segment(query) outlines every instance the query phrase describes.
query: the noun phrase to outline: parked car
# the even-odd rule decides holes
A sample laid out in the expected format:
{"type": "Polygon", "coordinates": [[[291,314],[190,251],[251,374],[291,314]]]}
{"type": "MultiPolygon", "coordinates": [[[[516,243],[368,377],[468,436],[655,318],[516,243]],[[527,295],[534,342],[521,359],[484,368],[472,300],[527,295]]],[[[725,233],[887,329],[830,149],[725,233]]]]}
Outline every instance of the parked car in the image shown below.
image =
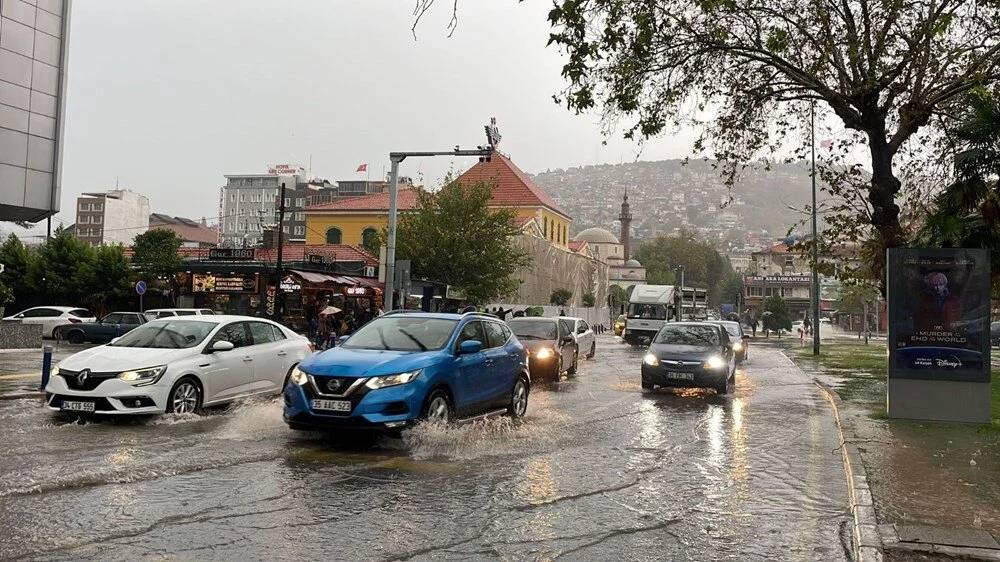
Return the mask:
{"type": "Polygon", "coordinates": [[[293,372],[285,393],[284,419],[291,429],[302,430],[344,428],[395,432],[421,420],[445,422],[454,419],[502,413],[518,418],[526,413],[531,382],[525,348],[502,321],[490,315],[477,313],[455,314],[412,312],[390,312],[367,323],[338,346],[306,359],[293,372]]]}
{"type": "Polygon", "coordinates": [[[620,337],[624,331],[626,323],[626,317],[623,313],[617,317],[614,323],[613,328],[614,334],[620,337]]]}
{"type": "Polygon", "coordinates": [[[147,310],[143,313],[148,320],[170,317],[181,316],[206,315],[215,315],[216,313],[210,309],[186,308],[162,308],[158,309],[151,309],[147,310]]]}
{"type": "Polygon", "coordinates": [[[678,322],[665,324],[653,339],[643,359],[641,369],[641,384],[644,391],[652,390],[656,387],[699,387],[714,388],[718,394],[728,394],[735,375],[735,355],[727,331],[717,324],[705,322],[678,322]]]}
{"type": "Polygon", "coordinates": [[[579,349],[586,351],[586,359],[592,359],[596,354],[596,336],[591,326],[584,319],[575,317],[560,317],[560,322],[564,323],[564,327],[568,331],[573,334],[579,349]]]}
{"type": "Polygon", "coordinates": [[[713,322],[723,327],[727,332],[730,338],[732,347],[736,357],[737,364],[743,364],[748,358],[748,349],[749,341],[745,336],[741,323],[734,321],[717,321],[713,322]]]}
{"type": "Polygon", "coordinates": [[[123,414],[192,413],[202,408],[252,396],[280,394],[294,366],[311,353],[311,345],[307,339],[272,321],[254,317],[214,315],[195,315],[149,321],[108,344],[81,351],[60,362],[53,370],[45,390],[47,405],[51,410],[76,413],[123,414]]]}
{"type": "Polygon", "coordinates": [[[146,318],[143,314],[135,312],[113,312],[106,315],[97,322],[70,324],[57,327],[54,335],[59,339],[64,339],[71,343],[78,344],[87,342],[96,343],[106,343],[118,337],[147,322],[146,318]]]}
{"type": "Polygon", "coordinates": [[[25,324],[38,324],[42,326],[42,337],[47,338],[55,337],[54,330],[61,325],[96,322],[95,315],[87,309],[81,308],[61,306],[42,306],[27,309],[19,313],[3,318],[4,322],[19,322],[25,324]]]}
{"type": "Polygon", "coordinates": [[[573,333],[561,322],[554,318],[530,317],[518,317],[507,322],[509,326],[528,351],[529,359],[529,370],[534,378],[544,377],[558,380],[563,372],[573,376],[578,370],[579,348],[573,333]]]}
{"type": "Polygon", "coordinates": [[[990,327],[990,337],[991,345],[996,346],[1000,346],[1000,322],[991,322],[990,327]]]}

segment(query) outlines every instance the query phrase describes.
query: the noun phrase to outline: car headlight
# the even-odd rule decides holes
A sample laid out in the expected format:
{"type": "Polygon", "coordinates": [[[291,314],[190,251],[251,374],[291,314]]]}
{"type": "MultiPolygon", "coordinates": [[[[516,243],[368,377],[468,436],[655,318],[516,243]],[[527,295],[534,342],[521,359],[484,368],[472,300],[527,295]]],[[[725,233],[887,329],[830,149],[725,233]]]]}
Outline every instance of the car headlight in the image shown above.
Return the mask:
{"type": "Polygon", "coordinates": [[[710,357],[704,362],[704,366],[706,369],[715,370],[721,369],[726,366],[725,360],[721,356],[715,355],[710,357]]]}
{"type": "Polygon", "coordinates": [[[159,380],[166,369],[166,365],[141,369],[125,371],[118,374],[118,378],[135,386],[142,386],[154,384],[159,380]]]}
{"type": "Polygon", "coordinates": [[[53,366],[50,371],[50,377],[53,377],[59,375],[60,371],[59,367],[57,366],[53,366]]]}
{"type": "Polygon", "coordinates": [[[295,366],[289,378],[289,381],[299,386],[305,385],[308,381],[308,375],[300,370],[298,366],[295,366]]]}
{"type": "Polygon", "coordinates": [[[744,348],[744,344],[741,342],[736,342],[733,346],[733,350],[737,352],[741,352],[744,348]]]}
{"type": "Polygon", "coordinates": [[[538,359],[543,360],[551,358],[555,354],[551,348],[542,348],[536,352],[535,357],[538,359]]]}
{"type": "Polygon", "coordinates": [[[644,363],[650,366],[659,366],[660,362],[657,356],[651,352],[649,352],[644,356],[643,361],[644,363]]]}
{"type": "Polygon", "coordinates": [[[415,371],[406,372],[392,375],[378,376],[370,378],[365,385],[368,389],[379,389],[408,383],[415,379],[420,374],[421,370],[413,370],[415,371]]]}

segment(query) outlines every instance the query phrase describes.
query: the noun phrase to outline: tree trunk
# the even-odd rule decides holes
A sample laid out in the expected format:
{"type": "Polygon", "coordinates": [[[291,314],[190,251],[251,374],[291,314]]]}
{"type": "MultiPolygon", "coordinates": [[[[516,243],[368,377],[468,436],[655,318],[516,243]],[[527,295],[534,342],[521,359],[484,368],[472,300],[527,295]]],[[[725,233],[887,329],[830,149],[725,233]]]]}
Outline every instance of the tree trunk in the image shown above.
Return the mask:
{"type": "Polygon", "coordinates": [[[878,278],[881,291],[885,295],[885,249],[900,246],[905,242],[899,221],[900,208],[895,202],[895,198],[901,187],[901,181],[893,174],[893,153],[886,139],[884,125],[876,130],[868,133],[873,172],[868,197],[873,209],[872,224],[877,233],[878,253],[872,264],[873,274],[878,278]]]}

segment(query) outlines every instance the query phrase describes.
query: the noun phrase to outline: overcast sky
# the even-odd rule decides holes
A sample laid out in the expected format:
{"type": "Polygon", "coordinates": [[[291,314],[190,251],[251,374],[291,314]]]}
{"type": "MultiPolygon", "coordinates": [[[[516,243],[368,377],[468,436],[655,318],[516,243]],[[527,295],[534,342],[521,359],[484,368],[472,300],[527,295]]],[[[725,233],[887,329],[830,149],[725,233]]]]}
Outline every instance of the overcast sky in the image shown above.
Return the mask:
{"type": "MultiPolygon", "coordinates": [[[[562,87],[560,53],[546,46],[548,0],[481,0],[460,2],[460,25],[452,38],[446,37],[450,3],[441,3],[418,28],[416,41],[411,34],[412,0],[298,0],[289,3],[260,0],[105,0],[74,2],[71,23],[61,222],[73,223],[73,203],[80,192],[110,189],[116,184],[147,194],[153,211],[196,218],[215,215],[224,173],[263,173],[268,163],[312,163],[313,174],[333,180],[358,178],[357,164],[368,163],[373,180],[388,169],[388,151],[448,149],[457,144],[471,148],[483,142],[482,124],[495,115],[503,135],[501,147],[527,173],[575,165],[635,160],[637,148],[616,134],[605,147],[597,115],[577,116],[550,99],[562,87]]],[[[426,184],[434,185],[452,164],[460,171],[473,163],[467,158],[405,161],[403,175],[422,175],[426,184]]],[[[691,136],[663,138],[647,144],[640,159],[649,160],[686,156],[690,153],[691,136]]]]}

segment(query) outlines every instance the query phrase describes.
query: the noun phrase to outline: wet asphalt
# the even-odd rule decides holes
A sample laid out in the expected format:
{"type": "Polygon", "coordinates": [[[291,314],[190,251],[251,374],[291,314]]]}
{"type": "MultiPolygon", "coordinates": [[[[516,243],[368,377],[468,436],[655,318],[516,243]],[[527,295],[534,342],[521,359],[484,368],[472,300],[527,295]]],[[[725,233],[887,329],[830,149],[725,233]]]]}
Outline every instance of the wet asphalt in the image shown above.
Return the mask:
{"type": "Polygon", "coordinates": [[[638,375],[642,352],[603,336],[595,360],[582,362],[578,377],[533,388],[526,420],[515,424],[502,417],[449,428],[422,427],[406,432],[402,439],[350,440],[286,429],[278,399],[244,403],[204,414],[79,424],[54,418],[30,392],[37,383],[13,355],[0,357],[0,559],[150,559],[273,560],[320,558],[340,560],[846,560],[847,486],[831,409],[816,385],[776,350],[751,346],[751,360],[738,371],[736,391],[727,397],[696,390],[642,394],[638,375]]]}

